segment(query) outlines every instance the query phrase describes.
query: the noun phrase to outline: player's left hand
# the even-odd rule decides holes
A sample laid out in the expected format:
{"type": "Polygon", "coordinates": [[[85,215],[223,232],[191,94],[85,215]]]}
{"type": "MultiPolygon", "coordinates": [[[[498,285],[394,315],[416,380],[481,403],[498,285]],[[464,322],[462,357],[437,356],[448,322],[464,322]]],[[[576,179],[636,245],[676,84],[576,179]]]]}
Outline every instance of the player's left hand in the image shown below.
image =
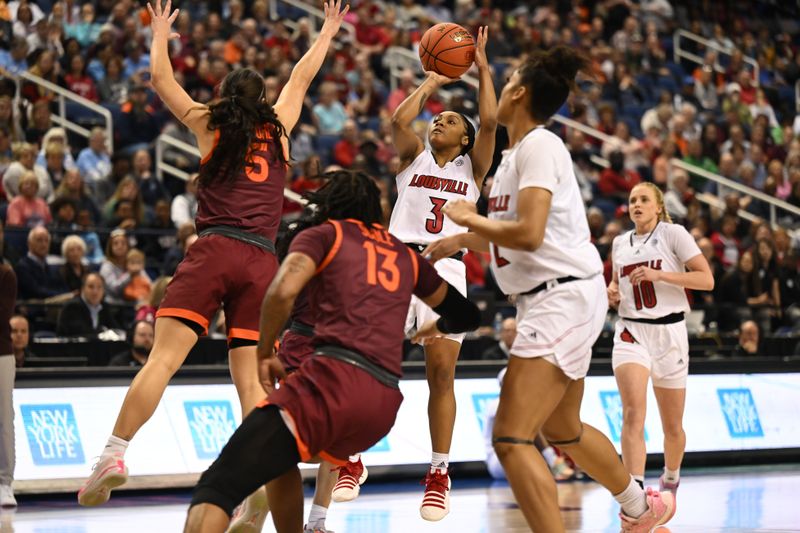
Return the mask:
{"type": "Polygon", "coordinates": [[[648,267],[643,266],[635,269],[629,276],[630,282],[637,285],[644,281],[656,282],[661,280],[661,271],[652,269],[648,267]]]}
{"type": "Polygon", "coordinates": [[[489,68],[489,62],[485,50],[488,39],[488,26],[483,26],[479,28],[475,50],[474,64],[479,68],[489,68]]]}
{"type": "Polygon", "coordinates": [[[325,18],[322,28],[319,33],[330,32],[331,35],[336,35],[338,32],[346,14],[348,13],[350,7],[349,3],[341,10],[342,0],[327,0],[323,3],[325,18]]]}
{"type": "Polygon", "coordinates": [[[162,11],[161,0],[154,0],[155,9],[151,3],[146,4],[151,20],[151,28],[154,40],[157,37],[165,37],[169,40],[181,37],[178,33],[172,31],[171,26],[181,11],[177,9],[171,12],[171,0],[167,0],[162,11]]]}
{"type": "Polygon", "coordinates": [[[269,395],[274,391],[275,386],[278,382],[286,377],[286,372],[280,360],[277,357],[273,356],[272,357],[260,358],[258,365],[259,380],[264,391],[269,395]]]}
{"type": "Polygon", "coordinates": [[[452,221],[461,226],[467,227],[467,222],[469,218],[477,214],[477,208],[476,204],[465,200],[449,201],[442,210],[452,221]]]}
{"type": "Polygon", "coordinates": [[[411,340],[412,343],[424,345],[428,344],[436,338],[445,336],[442,332],[437,329],[436,320],[431,320],[419,328],[411,340]]]}

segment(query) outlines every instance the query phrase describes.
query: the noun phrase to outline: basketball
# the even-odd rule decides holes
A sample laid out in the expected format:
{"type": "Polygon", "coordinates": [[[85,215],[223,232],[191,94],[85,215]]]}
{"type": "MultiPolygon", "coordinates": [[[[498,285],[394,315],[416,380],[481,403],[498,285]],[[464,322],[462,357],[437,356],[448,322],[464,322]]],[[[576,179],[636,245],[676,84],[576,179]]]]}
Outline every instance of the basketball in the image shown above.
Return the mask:
{"type": "Polygon", "coordinates": [[[427,71],[432,71],[451,78],[457,78],[467,71],[473,62],[475,54],[475,41],[472,35],[460,25],[449,23],[439,23],[426,31],[420,42],[419,53],[423,68],[427,71]]]}

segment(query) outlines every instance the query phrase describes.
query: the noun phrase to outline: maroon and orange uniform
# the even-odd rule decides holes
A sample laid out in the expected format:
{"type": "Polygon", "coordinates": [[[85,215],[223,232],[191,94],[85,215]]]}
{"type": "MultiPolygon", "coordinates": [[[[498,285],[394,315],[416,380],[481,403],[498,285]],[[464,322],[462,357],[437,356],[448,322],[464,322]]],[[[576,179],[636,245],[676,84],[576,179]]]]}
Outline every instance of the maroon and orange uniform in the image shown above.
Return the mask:
{"type": "MultiPolygon", "coordinates": [[[[224,235],[211,234],[202,236],[190,247],[168,287],[163,301],[156,316],[183,318],[198,324],[207,332],[209,322],[220,306],[224,307],[228,337],[254,341],[258,341],[259,311],[263,297],[279,266],[275,255],[257,246],[224,235]]],[[[213,227],[227,227],[274,242],[280,222],[286,169],[285,164],[273,156],[274,144],[281,151],[280,139],[276,139],[266,131],[261,133],[265,141],[253,146],[250,153],[251,163],[247,164],[242,172],[231,179],[223,176],[209,185],[199,187],[196,225],[199,234],[213,227]]],[[[202,166],[211,158],[213,150],[201,161],[202,166]]],[[[220,135],[217,129],[215,144],[220,135]]]]}
{"type": "Polygon", "coordinates": [[[301,459],[306,460],[317,455],[336,464],[343,464],[350,455],[368,449],[388,433],[394,423],[402,398],[395,381],[400,378],[405,319],[412,294],[422,298],[430,296],[443,282],[432,266],[381,226],[367,227],[357,220],[330,222],[301,232],[291,244],[290,251],[305,254],[318,265],[316,274],[306,288],[315,319],[315,354],[304,361],[262,405],[270,404],[279,406],[291,421],[301,459]],[[394,386],[388,385],[363,368],[329,356],[337,347],[354,352],[395,379],[394,386]]]}
{"type": "Polygon", "coordinates": [[[313,334],[315,320],[308,299],[307,289],[303,289],[295,300],[290,319],[290,327],[283,333],[277,355],[287,372],[292,372],[298,369],[304,360],[314,353],[313,334]]]}

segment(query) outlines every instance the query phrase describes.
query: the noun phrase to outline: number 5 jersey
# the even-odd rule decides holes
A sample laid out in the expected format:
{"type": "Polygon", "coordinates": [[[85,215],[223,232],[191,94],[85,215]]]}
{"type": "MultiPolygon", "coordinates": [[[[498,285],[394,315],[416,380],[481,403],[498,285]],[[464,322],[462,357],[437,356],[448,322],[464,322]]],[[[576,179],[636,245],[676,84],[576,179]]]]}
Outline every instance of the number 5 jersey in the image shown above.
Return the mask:
{"type": "Polygon", "coordinates": [[[686,262],[701,253],[693,238],[683,226],[661,221],[651,234],[637,235],[633,230],[616,237],[612,246],[612,266],[618,277],[620,297],[619,314],[621,318],[642,318],[651,319],[660,318],[670,314],[690,311],[684,288],[669,283],[645,281],[635,286],[630,282],[629,274],[639,266],[670,272],[684,272],[686,262]]]}
{"type": "Polygon", "coordinates": [[[440,211],[449,200],[465,200],[477,203],[480,193],[474,179],[471,158],[467,155],[462,155],[447,163],[443,168],[438,166],[431,150],[423,150],[408,167],[399,173],[396,178],[398,193],[397,201],[391,217],[389,231],[404,243],[428,244],[442,238],[466,232],[465,228],[456,224],[440,211]]]}

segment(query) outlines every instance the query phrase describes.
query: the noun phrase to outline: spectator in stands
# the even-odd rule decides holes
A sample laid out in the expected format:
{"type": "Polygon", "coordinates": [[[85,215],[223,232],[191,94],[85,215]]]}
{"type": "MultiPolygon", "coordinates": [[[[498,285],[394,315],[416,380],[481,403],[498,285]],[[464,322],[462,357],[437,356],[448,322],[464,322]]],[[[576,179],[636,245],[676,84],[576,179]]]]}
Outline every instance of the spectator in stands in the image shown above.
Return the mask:
{"type": "MultiPolygon", "coordinates": [[[[698,138],[688,142],[687,149],[683,158],[684,163],[698,167],[706,171],[714,174],[718,174],[718,168],[715,162],[703,154],[703,147],[702,140],[698,138]]],[[[707,179],[697,174],[690,172],[690,183],[695,190],[703,190],[707,181],[707,179]]]]}
{"type": "Polygon", "coordinates": [[[118,210],[118,204],[122,201],[126,201],[130,202],[132,207],[131,220],[126,223],[126,226],[132,227],[142,224],[145,218],[145,208],[142,200],[140,191],[135,179],[131,176],[125,176],[119,183],[114,193],[106,203],[103,209],[103,219],[107,225],[112,225],[118,219],[115,214],[118,210]]]}
{"type": "Polygon", "coordinates": [[[106,133],[104,129],[99,127],[92,128],[89,138],[89,146],[80,151],[77,161],[77,166],[85,180],[87,181],[93,192],[101,197],[106,197],[111,194],[107,192],[109,184],[108,179],[111,172],[111,159],[108,150],[106,133]]]}
{"type": "Polygon", "coordinates": [[[351,168],[355,159],[359,152],[359,133],[357,124],[354,120],[349,119],[345,121],[341,134],[341,139],[335,145],[333,151],[333,161],[345,168],[351,168]]]}
{"type": "Polygon", "coordinates": [[[139,149],[146,148],[160,134],[160,125],[153,109],[148,103],[147,88],[144,84],[137,84],[131,89],[127,102],[122,105],[120,119],[114,123],[118,141],[117,145],[129,155],[139,149]]]}
{"type": "Polygon", "coordinates": [[[7,265],[0,264],[0,507],[16,507],[17,503],[11,486],[13,481],[15,464],[15,443],[13,393],[16,364],[16,360],[13,356],[15,352],[12,344],[11,323],[16,302],[17,290],[17,280],[13,269],[7,265]]]}
{"type": "Polygon", "coordinates": [[[337,90],[336,85],[330,82],[325,82],[320,85],[319,92],[319,101],[313,108],[313,116],[314,124],[318,131],[322,135],[339,135],[342,131],[348,118],[348,113],[337,97],[337,90]]]}
{"type": "Polygon", "coordinates": [[[767,179],[771,179],[774,180],[776,189],[775,194],[776,197],[783,200],[787,199],[791,193],[792,185],[787,178],[783,162],[778,159],[772,159],[767,166],[767,179]]]}
{"type": "Polygon", "coordinates": [[[36,164],[44,167],[48,167],[46,149],[54,144],[60,145],[62,149],[63,164],[63,168],[68,169],[76,168],[76,164],[67,141],[66,129],[59,127],[53,127],[48,129],[43,138],[41,143],[41,147],[36,160],[36,164]]]}
{"type": "Polygon", "coordinates": [[[49,207],[45,201],[37,196],[39,188],[39,182],[33,171],[27,171],[19,180],[19,193],[9,204],[6,215],[6,221],[8,226],[13,227],[32,227],[41,224],[50,224],[52,218],[49,207]]]}
{"type": "Polygon", "coordinates": [[[164,199],[159,199],[155,206],[153,220],[145,226],[149,231],[142,236],[140,240],[140,246],[145,253],[150,263],[155,262],[161,264],[165,257],[166,252],[174,246],[176,241],[176,232],[175,227],[171,220],[170,203],[164,199]]]}
{"type": "Polygon", "coordinates": [[[129,340],[131,347],[127,350],[112,357],[109,362],[109,366],[120,366],[141,367],[146,363],[150,352],[154,343],[154,327],[153,323],[143,320],[138,320],[134,324],[130,331],[129,340]]]}
{"type": "Polygon", "coordinates": [[[70,59],[69,70],[64,77],[64,83],[67,89],[88,100],[95,102],[99,102],[99,98],[94,80],[86,71],[86,63],[84,58],[80,55],[75,55],[70,59]]]}
{"type": "Polygon", "coordinates": [[[656,107],[648,110],[643,114],[641,121],[641,131],[648,132],[652,129],[656,130],[659,137],[664,138],[668,136],[670,129],[669,125],[673,115],[672,105],[663,102],[656,107]]]}
{"type": "Polygon", "coordinates": [[[736,121],[744,126],[749,126],[752,121],[752,116],[748,104],[744,103],[741,98],[741,87],[737,82],[732,82],[726,86],[726,95],[721,106],[724,114],[732,116],[736,121]]]}
{"type": "Polygon", "coordinates": [[[109,301],[115,302],[122,302],[124,288],[130,280],[126,267],[127,255],[130,249],[128,237],[124,229],[118,228],[110,233],[106,246],[105,258],[102,263],[99,272],[105,282],[105,287],[108,294],[109,301]]]}
{"type": "Polygon", "coordinates": [[[41,147],[43,137],[53,126],[49,99],[42,99],[33,104],[31,111],[31,121],[25,129],[25,141],[41,147]]]}
{"type": "Polygon", "coordinates": [[[86,244],[80,236],[76,235],[69,235],[63,241],[61,247],[61,251],[64,263],[59,269],[59,273],[61,277],[62,284],[68,291],[72,291],[77,294],[81,289],[83,278],[88,274],[89,270],[84,261],[86,250],[86,244]]]}
{"type": "Polygon", "coordinates": [[[713,68],[709,65],[705,65],[700,69],[699,78],[695,79],[694,88],[694,95],[701,107],[705,111],[713,111],[717,109],[719,103],[717,87],[713,81],[713,68]]]}
{"type": "Polygon", "coordinates": [[[673,174],[672,181],[667,191],[664,195],[664,204],[667,211],[674,220],[679,221],[685,220],[688,214],[688,205],[694,198],[694,190],[690,187],[688,174],[682,169],[674,169],[673,174]]]}
{"type": "Polygon", "coordinates": [[[126,301],[141,304],[149,299],[152,287],[152,282],[145,270],[145,254],[141,251],[137,249],[131,249],[127,254],[125,263],[128,280],[123,289],[123,297],[126,301]]]}
{"type": "Polygon", "coordinates": [[[762,349],[760,339],[760,330],[758,324],[754,321],[748,320],[741,323],[739,330],[738,343],[732,353],[732,357],[745,357],[762,355],[762,349]]]}
{"type": "Polygon", "coordinates": [[[56,200],[61,199],[68,199],[74,203],[76,210],[76,219],[78,214],[81,210],[85,210],[89,211],[91,220],[93,225],[100,221],[100,213],[94,200],[84,182],[78,169],[66,170],[63,180],[55,192],[56,200]]]}
{"type": "Polygon", "coordinates": [[[517,333],[517,323],[515,318],[510,317],[505,319],[501,323],[501,328],[499,332],[499,336],[498,343],[484,350],[481,356],[481,360],[503,360],[509,358],[510,350],[517,333]]]}
{"type": "Polygon", "coordinates": [[[736,234],[737,224],[738,218],[733,215],[727,215],[723,217],[719,231],[712,234],[711,239],[714,246],[716,255],[725,268],[729,268],[737,263],[739,259],[740,249],[740,242],[736,234]]]}
{"type": "Polygon", "coordinates": [[[53,196],[53,187],[46,170],[35,163],[35,149],[33,145],[26,143],[16,143],[13,148],[16,161],[10,164],[3,176],[3,188],[9,201],[19,194],[19,182],[22,176],[27,172],[32,171],[37,179],[38,183],[37,196],[47,201],[53,196]]]}
{"type": "Polygon", "coordinates": [[[598,188],[603,195],[611,199],[612,198],[619,204],[626,202],[629,194],[633,187],[641,181],[641,178],[637,171],[625,168],[625,156],[622,151],[616,150],[609,155],[609,168],[604,169],[600,176],[598,183],[598,188]]]}
{"type": "Polygon", "coordinates": [[[86,47],[97,40],[100,33],[101,25],[96,22],[94,6],[92,2],[86,2],[80,8],[80,18],[65,25],[65,32],[67,37],[75,38],[82,47],[86,47]]]}
{"type": "Polygon", "coordinates": [[[3,94],[0,98],[0,127],[5,128],[9,141],[18,142],[24,141],[24,136],[18,114],[15,111],[15,107],[14,102],[10,96],[3,94]]]}
{"type": "Polygon", "coordinates": [[[198,238],[195,227],[193,223],[187,223],[178,228],[177,237],[177,241],[174,247],[167,252],[162,269],[163,275],[170,276],[174,275],[178,265],[183,259],[188,249],[198,238]]]}
{"type": "Polygon", "coordinates": [[[105,287],[102,276],[96,273],[89,273],[84,277],[79,296],[65,303],[59,314],[56,332],[58,336],[73,337],[79,336],[86,337],[94,337],[98,334],[108,329],[118,329],[119,326],[104,301],[105,287]]]}
{"type": "Polygon", "coordinates": [[[754,273],[757,277],[753,284],[761,289],[761,294],[747,303],[757,308],[757,316],[761,318],[763,332],[768,332],[772,330],[771,326],[772,318],[780,318],[781,310],[780,271],[777,263],[774,244],[771,239],[761,238],[756,243],[754,257],[754,273]]]}
{"type": "MultiPolygon", "coordinates": [[[[59,64],[55,59],[55,55],[53,51],[49,50],[40,50],[28,57],[35,56],[34,64],[29,67],[28,72],[33,75],[44,79],[53,84],[58,85],[58,79],[60,68],[59,64]]],[[[55,94],[43,86],[26,80],[22,85],[21,93],[26,100],[34,104],[42,100],[53,101],[55,94]]]]}
{"type": "Polygon", "coordinates": [[[26,59],[28,54],[28,44],[26,39],[22,37],[13,37],[9,50],[0,50],[0,68],[4,69],[13,75],[17,75],[28,70],[28,64],[26,59]]]}
{"type": "Polygon", "coordinates": [[[129,78],[123,76],[123,61],[121,57],[113,54],[107,61],[105,65],[105,75],[97,84],[97,90],[100,102],[106,105],[120,106],[128,101],[130,82],[129,78]]]}
{"type": "Polygon", "coordinates": [[[65,151],[62,143],[50,142],[44,147],[44,167],[49,176],[49,180],[53,187],[57,188],[63,179],[65,171],[64,163],[65,151]]]}
{"type": "Polygon", "coordinates": [[[157,201],[163,199],[168,199],[169,195],[163,185],[160,179],[158,179],[153,171],[152,160],[147,150],[137,150],[134,154],[132,160],[132,175],[136,181],[139,187],[141,197],[145,204],[150,207],[154,207],[157,201]]]}
{"type": "Polygon", "coordinates": [[[43,299],[63,294],[65,290],[57,273],[47,262],[48,251],[50,247],[51,237],[49,232],[44,226],[37,226],[30,230],[27,241],[28,245],[28,252],[26,256],[20,259],[16,266],[16,272],[19,290],[18,294],[19,300],[38,299],[43,299]]]}
{"type": "Polygon", "coordinates": [[[172,276],[159,276],[153,283],[152,288],[148,302],[140,306],[136,311],[135,321],[144,320],[154,324],[157,311],[160,306],[165,294],[168,284],[172,280],[172,276]]]}
{"type": "Polygon", "coordinates": [[[16,368],[20,368],[24,366],[25,360],[35,356],[32,352],[29,346],[30,340],[30,329],[28,320],[24,315],[13,315],[10,320],[12,349],[14,354],[16,368]]]}
{"type": "Polygon", "coordinates": [[[194,173],[186,182],[184,194],[178,195],[172,200],[171,209],[171,219],[176,229],[187,223],[193,223],[197,212],[197,200],[196,196],[197,190],[197,185],[196,181],[198,174],[194,173]]]}
{"type": "MultiPolygon", "coordinates": [[[[134,79],[140,82],[144,80],[143,76],[149,75],[150,65],[150,58],[149,54],[144,54],[144,49],[141,43],[136,40],[126,43],[125,50],[126,56],[123,62],[123,73],[125,78],[134,79]]],[[[139,86],[145,89],[147,87],[139,86]]]]}

